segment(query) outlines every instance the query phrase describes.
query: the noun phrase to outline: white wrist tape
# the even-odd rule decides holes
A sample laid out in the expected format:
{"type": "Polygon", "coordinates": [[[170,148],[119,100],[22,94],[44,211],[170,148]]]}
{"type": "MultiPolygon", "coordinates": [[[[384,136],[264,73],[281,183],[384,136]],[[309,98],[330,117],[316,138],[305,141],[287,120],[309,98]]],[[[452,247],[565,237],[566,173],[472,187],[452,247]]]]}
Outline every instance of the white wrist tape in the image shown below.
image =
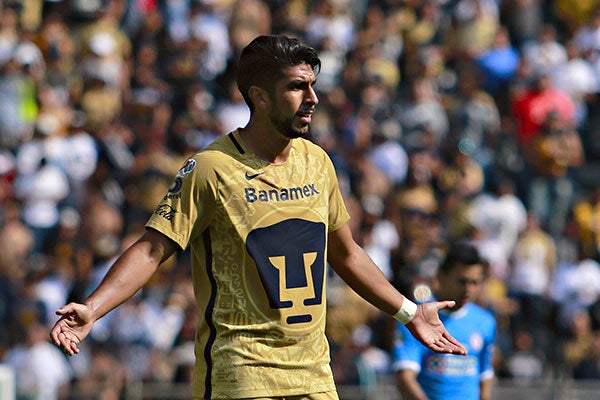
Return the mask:
{"type": "Polygon", "coordinates": [[[405,325],[409,323],[413,319],[416,314],[417,310],[417,304],[409,300],[408,298],[404,297],[403,303],[400,309],[393,317],[400,322],[405,325]]]}

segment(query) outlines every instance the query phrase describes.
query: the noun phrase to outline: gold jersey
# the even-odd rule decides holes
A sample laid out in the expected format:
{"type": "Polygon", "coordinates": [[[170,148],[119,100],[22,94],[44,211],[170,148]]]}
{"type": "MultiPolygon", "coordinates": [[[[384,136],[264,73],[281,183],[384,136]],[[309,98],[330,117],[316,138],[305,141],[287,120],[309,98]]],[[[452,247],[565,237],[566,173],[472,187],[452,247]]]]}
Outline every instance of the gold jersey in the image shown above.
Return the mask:
{"type": "Polygon", "coordinates": [[[327,233],[338,229],[350,219],[338,187],[334,168],[328,156],[320,147],[305,139],[294,139],[288,160],[283,165],[273,165],[262,160],[245,148],[237,130],[218,140],[189,159],[179,171],[171,187],[147,223],[147,227],[160,231],[184,249],[190,246],[192,257],[192,277],[198,305],[203,314],[197,326],[195,354],[196,358],[193,393],[195,399],[287,396],[336,390],[330,367],[329,348],[325,335],[327,233]]]}

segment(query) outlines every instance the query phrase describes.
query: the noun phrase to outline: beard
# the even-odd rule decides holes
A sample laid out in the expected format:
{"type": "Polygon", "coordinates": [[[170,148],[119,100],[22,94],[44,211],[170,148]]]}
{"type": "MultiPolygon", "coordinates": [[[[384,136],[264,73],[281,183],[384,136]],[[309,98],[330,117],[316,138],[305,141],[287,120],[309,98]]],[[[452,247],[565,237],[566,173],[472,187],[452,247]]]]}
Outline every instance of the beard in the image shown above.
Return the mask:
{"type": "Polygon", "coordinates": [[[270,113],[269,118],[271,123],[275,128],[281,135],[288,139],[292,139],[302,137],[306,135],[308,131],[308,124],[305,124],[298,121],[296,116],[294,115],[287,117],[282,117],[282,115],[277,108],[270,113]]]}

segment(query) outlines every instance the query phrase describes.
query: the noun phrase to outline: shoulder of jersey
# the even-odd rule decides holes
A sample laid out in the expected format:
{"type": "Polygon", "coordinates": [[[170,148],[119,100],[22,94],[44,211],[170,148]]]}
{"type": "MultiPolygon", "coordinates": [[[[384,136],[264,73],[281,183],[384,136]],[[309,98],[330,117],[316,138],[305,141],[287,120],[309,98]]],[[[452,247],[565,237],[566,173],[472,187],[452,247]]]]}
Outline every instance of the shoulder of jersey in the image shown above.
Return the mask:
{"type": "Polygon", "coordinates": [[[475,303],[471,303],[471,307],[474,312],[476,312],[482,316],[485,320],[487,322],[495,324],[495,317],[493,313],[489,310],[475,303]]]}

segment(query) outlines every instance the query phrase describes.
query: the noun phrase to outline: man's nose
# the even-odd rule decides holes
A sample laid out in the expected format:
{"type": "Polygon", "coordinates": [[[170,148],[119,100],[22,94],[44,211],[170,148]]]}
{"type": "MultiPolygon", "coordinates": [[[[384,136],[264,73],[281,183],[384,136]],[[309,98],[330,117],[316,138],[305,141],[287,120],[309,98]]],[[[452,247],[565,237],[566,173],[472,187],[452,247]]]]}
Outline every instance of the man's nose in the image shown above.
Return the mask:
{"type": "Polygon", "coordinates": [[[315,105],[319,103],[319,100],[316,92],[313,87],[309,87],[308,91],[307,92],[306,101],[307,101],[315,105]]]}

